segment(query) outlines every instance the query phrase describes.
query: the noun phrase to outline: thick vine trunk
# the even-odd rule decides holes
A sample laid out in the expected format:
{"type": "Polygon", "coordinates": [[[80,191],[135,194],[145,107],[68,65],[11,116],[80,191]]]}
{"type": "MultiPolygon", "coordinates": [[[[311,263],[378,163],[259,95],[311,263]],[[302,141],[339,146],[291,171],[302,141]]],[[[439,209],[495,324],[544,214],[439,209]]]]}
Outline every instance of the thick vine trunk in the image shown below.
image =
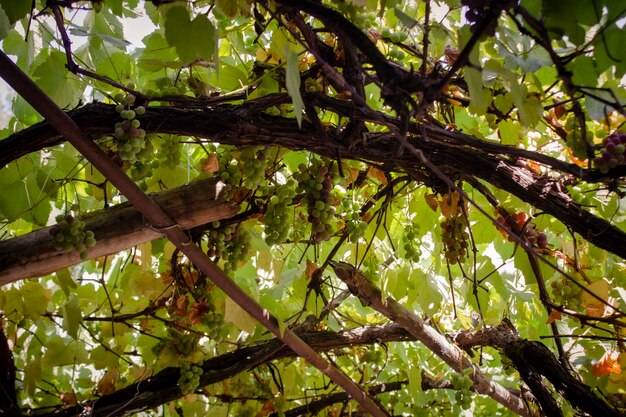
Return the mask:
{"type": "MultiPolygon", "coordinates": [[[[536,161],[558,172],[593,182],[601,179],[597,171],[583,171],[578,167],[541,154],[492,143],[433,125],[410,125],[408,138],[411,144],[422,151],[426,157],[451,179],[478,178],[508,192],[535,207],[553,216],[595,245],[626,259],[626,233],[576,204],[550,175],[537,175],[515,164],[514,159],[521,158],[536,161]]],[[[345,142],[340,132],[324,132],[323,136],[314,126],[304,120],[300,129],[294,119],[268,116],[259,112],[270,104],[265,101],[262,108],[256,108],[253,102],[240,106],[221,105],[214,108],[194,109],[181,107],[207,107],[211,104],[193,100],[180,104],[181,108],[167,107],[150,107],[140,121],[148,132],[184,135],[210,139],[234,146],[265,145],[278,145],[291,149],[304,149],[332,158],[352,158],[377,163],[385,170],[411,173],[428,186],[444,191],[448,188],[435,174],[426,169],[414,155],[402,146],[392,132],[365,133],[362,137],[345,142]]],[[[41,123],[22,131],[0,142],[0,168],[20,156],[65,141],[46,123],[41,123]]],[[[96,138],[110,133],[117,117],[114,106],[96,103],[68,113],[86,133],[96,138]]],[[[354,119],[378,123],[395,129],[400,122],[383,114],[358,107],[350,103],[309,94],[304,97],[318,106],[354,119]]],[[[290,98],[278,95],[273,99],[278,103],[290,98]]],[[[614,175],[623,175],[622,170],[617,170],[614,175]]]]}
{"type": "MultiPolygon", "coordinates": [[[[0,241],[0,286],[25,278],[44,276],[53,272],[82,262],[77,251],[66,252],[57,250],[53,247],[53,241],[50,232],[51,226],[12,239],[0,241]]],[[[90,214],[81,219],[86,223],[86,229],[93,231],[97,242],[95,246],[86,250],[90,259],[114,253],[163,236],[163,234],[149,225],[138,210],[129,203],[124,203],[90,214]]],[[[209,179],[195,182],[175,189],[159,192],[153,198],[184,230],[213,221],[231,217],[237,213],[239,209],[236,205],[219,198],[222,184],[213,179],[209,179]]]]}

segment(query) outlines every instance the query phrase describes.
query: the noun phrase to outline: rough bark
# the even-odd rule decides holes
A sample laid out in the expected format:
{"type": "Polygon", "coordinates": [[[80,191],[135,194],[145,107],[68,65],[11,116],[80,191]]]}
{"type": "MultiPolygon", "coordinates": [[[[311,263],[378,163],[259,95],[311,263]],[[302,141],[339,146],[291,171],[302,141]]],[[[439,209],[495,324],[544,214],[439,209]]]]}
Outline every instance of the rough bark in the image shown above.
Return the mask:
{"type": "MultiPolygon", "coordinates": [[[[626,233],[606,221],[592,214],[573,201],[563,190],[562,184],[549,175],[537,175],[515,164],[515,158],[522,158],[537,161],[562,174],[575,175],[588,181],[598,181],[600,177],[596,171],[586,172],[575,166],[540,154],[491,143],[433,125],[411,125],[409,139],[411,144],[422,151],[427,158],[453,180],[471,178],[483,180],[513,195],[556,218],[595,245],[626,259],[626,233]]],[[[149,132],[188,135],[237,146],[252,145],[277,145],[296,150],[304,149],[332,158],[341,157],[369,161],[388,171],[407,172],[416,176],[428,186],[444,190],[448,187],[433,173],[427,170],[414,155],[401,145],[393,132],[365,133],[360,138],[344,143],[340,133],[329,131],[323,138],[313,125],[304,121],[300,129],[294,119],[268,116],[259,112],[258,103],[251,102],[240,106],[221,105],[214,108],[197,109],[166,107],[150,107],[142,118],[142,125],[149,132]]],[[[45,122],[22,131],[0,142],[0,167],[27,153],[64,142],[62,138],[45,122]]],[[[95,103],[68,113],[86,133],[94,138],[111,133],[111,128],[118,116],[113,106],[95,103]]],[[[316,105],[355,119],[381,123],[395,129],[399,121],[377,112],[360,108],[350,103],[309,94],[304,97],[316,105]]],[[[192,100],[179,106],[208,106],[201,100],[192,100]]],[[[273,98],[280,103],[285,97],[273,98]]]]}
{"type": "MultiPolygon", "coordinates": [[[[54,249],[52,237],[49,232],[52,227],[47,227],[16,238],[0,241],[0,286],[25,278],[44,276],[60,269],[82,262],[77,251],[66,252],[54,249]]],[[[97,244],[86,251],[90,259],[114,253],[163,236],[163,234],[148,224],[140,212],[127,202],[95,212],[81,218],[86,224],[86,229],[94,232],[97,244]]],[[[219,196],[222,184],[213,179],[209,179],[195,182],[175,189],[160,192],[152,197],[184,230],[213,221],[231,217],[239,211],[238,205],[222,200],[219,196]]]]}
{"type": "Polygon", "coordinates": [[[530,416],[529,412],[521,398],[513,394],[500,385],[492,381],[486,376],[464,355],[463,351],[447,340],[445,336],[438,332],[419,317],[397,302],[388,295],[383,297],[380,289],[374,286],[371,281],[352,265],[342,262],[331,261],[331,265],[339,279],[343,281],[351,292],[365,305],[370,307],[384,315],[397,324],[401,326],[430,350],[442,359],[453,369],[458,372],[462,372],[466,369],[473,369],[471,377],[474,384],[472,389],[478,393],[490,396],[498,402],[521,416],[530,416]]]}
{"type": "Polygon", "coordinates": [[[553,409],[556,405],[551,393],[546,389],[542,382],[542,377],[550,382],[559,393],[577,409],[595,417],[618,417],[622,414],[593,393],[591,389],[570,373],[547,347],[539,342],[521,339],[506,320],[503,324],[477,331],[462,331],[454,336],[454,342],[465,349],[470,349],[474,346],[480,345],[497,347],[511,361],[544,409],[547,415],[560,415],[560,411],[553,409]]]}
{"type": "MultiPolygon", "coordinates": [[[[154,375],[130,385],[111,394],[61,410],[34,413],[39,417],[77,417],[83,415],[84,410],[90,410],[90,417],[125,416],[158,406],[183,396],[178,387],[179,368],[167,368],[154,375]]],[[[264,364],[283,358],[297,356],[277,338],[270,341],[261,342],[254,346],[242,348],[207,360],[202,363],[203,373],[200,386],[217,383],[264,364]]],[[[346,347],[396,341],[404,341],[414,339],[403,328],[393,324],[379,326],[371,326],[338,333],[328,331],[299,333],[300,337],[313,348],[320,352],[346,347]]]]}

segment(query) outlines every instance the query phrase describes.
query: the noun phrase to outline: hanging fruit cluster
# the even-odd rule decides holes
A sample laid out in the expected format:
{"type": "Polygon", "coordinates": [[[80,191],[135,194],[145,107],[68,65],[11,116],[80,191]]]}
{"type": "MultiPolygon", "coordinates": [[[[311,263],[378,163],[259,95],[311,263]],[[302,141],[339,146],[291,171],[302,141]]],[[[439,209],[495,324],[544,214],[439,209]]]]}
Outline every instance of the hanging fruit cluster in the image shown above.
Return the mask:
{"type": "Polygon", "coordinates": [[[57,224],[50,229],[50,234],[53,239],[53,244],[55,249],[67,252],[74,250],[78,251],[82,260],[88,260],[86,248],[95,246],[96,242],[93,232],[85,229],[85,224],[82,220],[74,218],[71,214],[65,215],[61,214],[56,216],[57,224]]]}
{"type": "Polygon", "coordinates": [[[626,152],[626,134],[614,132],[604,139],[602,144],[604,149],[601,149],[601,156],[594,158],[593,162],[595,167],[605,174],[608,173],[611,168],[615,168],[619,165],[623,165],[626,160],[625,150],[626,152]]]}

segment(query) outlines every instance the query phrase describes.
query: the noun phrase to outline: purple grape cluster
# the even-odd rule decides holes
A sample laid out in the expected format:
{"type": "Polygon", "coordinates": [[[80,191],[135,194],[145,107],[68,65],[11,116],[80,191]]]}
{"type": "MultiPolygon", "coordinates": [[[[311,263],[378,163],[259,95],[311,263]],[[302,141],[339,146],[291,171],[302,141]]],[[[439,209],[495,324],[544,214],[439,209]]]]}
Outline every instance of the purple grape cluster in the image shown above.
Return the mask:
{"type": "Polygon", "coordinates": [[[626,134],[614,132],[603,140],[604,149],[601,156],[594,158],[593,162],[595,167],[598,169],[604,174],[608,173],[610,169],[622,164],[626,161],[626,157],[625,153],[626,149],[626,134]]]}

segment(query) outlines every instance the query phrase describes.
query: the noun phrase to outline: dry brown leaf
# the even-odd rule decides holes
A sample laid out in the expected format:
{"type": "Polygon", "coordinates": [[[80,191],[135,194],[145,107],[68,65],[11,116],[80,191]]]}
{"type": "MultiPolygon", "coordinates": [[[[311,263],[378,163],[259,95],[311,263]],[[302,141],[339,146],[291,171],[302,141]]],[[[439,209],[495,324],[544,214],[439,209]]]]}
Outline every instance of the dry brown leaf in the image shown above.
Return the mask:
{"type": "Polygon", "coordinates": [[[73,406],[77,405],[77,399],[75,394],[73,391],[71,392],[60,393],[60,398],[65,405],[73,406]]]}
{"type": "Polygon", "coordinates": [[[562,315],[559,311],[555,310],[552,310],[548,318],[546,323],[549,324],[562,319],[562,315]]]}
{"type": "Polygon", "coordinates": [[[113,394],[116,390],[115,385],[119,378],[119,371],[116,369],[112,369],[107,371],[97,384],[97,392],[103,395],[113,394]]]}
{"type": "Polygon", "coordinates": [[[433,193],[434,194],[426,194],[424,197],[428,206],[434,211],[436,212],[439,206],[439,203],[437,199],[437,195],[433,193]]]}
{"type": "Polygon", "coordinates": [[[316,264],[307,259],[306,264],[306,277],[307,279],[311,279],[313,276],[313,275],[319,268],[316,264]]]}
{"type": "Polygon", "coordinates": [[[219,164],[218,160],[217,155],[216,153],[211,153],[207,158],[202,160],[201,166],[201,170],[204,172],[211,173],[217,172],[219,169],[219,164]]]}
{"type": "Polygon", "coordinates": [[[384,172],[377,168],[370,166],[368,172],[367,176],[376,180],[381,183],[381,184],[386,186],[388,183],[387,179],[384,172]]]}
{"type": "Polygon", "coordinates": [[[618,361],[619,357],[614,351],[607,351],[600,360],[592,365],[591,369],[591,373],[599,377],[606,376],[612,373],[619,374],[621,373],[621,367],[618,361]]]}
{"type": "Polygon", "coordinates": [[[263,405],[259,411],[257,412],[256,417],[263,417],[268,415],[276,411],[276,408],[275,408],[272,400],[267,400],[263,405]]]}

